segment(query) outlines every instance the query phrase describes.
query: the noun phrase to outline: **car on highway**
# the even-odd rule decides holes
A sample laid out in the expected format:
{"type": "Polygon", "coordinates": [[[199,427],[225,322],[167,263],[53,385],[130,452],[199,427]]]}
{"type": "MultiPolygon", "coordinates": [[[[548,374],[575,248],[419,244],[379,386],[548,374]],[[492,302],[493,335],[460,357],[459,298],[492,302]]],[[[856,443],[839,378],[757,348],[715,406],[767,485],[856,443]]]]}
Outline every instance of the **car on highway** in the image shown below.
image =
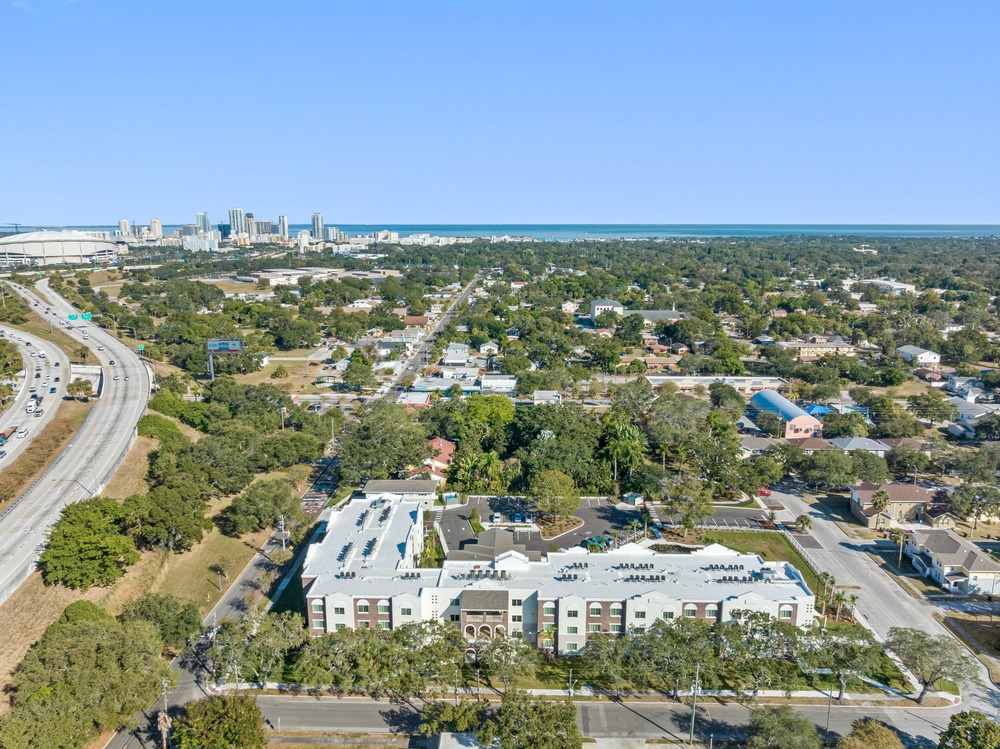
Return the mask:
{"type": "Polygon", "coordinates": [[[38,355],[40,356],[38,357],[43,359],[47,357],[46,353],[44,351],[40,351],[38,355]]]}
{"type": "Polygon", "coordinates": [[[56,361],[55,364],[56,367],[60,366],[60,362],[58,361],[56,361]]]}
{"type": "Polygon", "coordinates": [[[59,376],[55,376],[53,381],[56,382],[60,382],[60,378],[59,376]]]}
{"type": "Polygon", "coordinates": [[[41,374],[40,372],[36,372],[35,375],[35,379],[39,379],[41,378],[41,374]]]}
{"type": "Polygon", "coordinates": [[[125,374],[124,379],[125,381],[129,381],[130,380],[130,376],[126,375],[125,374]]]}
{"type": "Polygon", "coordinates": [[[51,386],[49,392],[50,394],[54,394],[57,392],[57,388],[55,386],[51,386]]]}
{"type": "Polygon", "coordinates": [[[109,360],[109,364],[112,365],[116,364],[115,363],[115,360],[111,359],[113,360],[109,360]]]}
{"type": "Polygon", "coordinates": [[[121,379],[120,375],[114,375],[113,378],[114,381],[117,381],[121,379]]]}
{"type": "Polygon", "coordinates": [[[29,392],[35,392],[37,391],[37,387],[33,385],[29,388],[29,392]]]}
{"type": "Polygon", "coordinates": [[[105,348],[103,345],[99,345],[101,346],[98,346],[98,350],[101,351],[105,350],[105,348]]]}
{"type": "Polygon", "coordinates": [[[17,438],[21,439],[25,438],[28,434],[28,429],[26,428],[22,428],[17,434],[17,438]]]}
{"type": "Polygon", "coordinates": [[[37,357],[37,352],[31,352],[30,355],[31,358],[37,357]]]}
{"type": "Polygon", "coordinates": [[[0,450],[0,459],[1,459],[7,455],[6,451],[2,450],[0,450]]]}

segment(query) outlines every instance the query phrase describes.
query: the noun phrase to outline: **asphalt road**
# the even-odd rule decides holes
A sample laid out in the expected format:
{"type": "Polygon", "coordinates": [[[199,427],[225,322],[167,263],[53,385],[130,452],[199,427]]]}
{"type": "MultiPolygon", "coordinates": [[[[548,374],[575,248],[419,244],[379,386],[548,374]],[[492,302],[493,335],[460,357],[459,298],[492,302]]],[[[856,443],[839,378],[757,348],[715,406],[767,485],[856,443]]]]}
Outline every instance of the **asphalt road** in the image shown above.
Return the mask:
{"type": "MultiPolygon", "coordinates": [[[[257,701],[271,728],[277,731],[331,731],[361,733],[410,733],[419,723],[420,702],[308,696],[260,696],[257,701]]],[[[687,740],[690,725],[691,707],[670,702],[622,702],[601,700],[576,703],[579,727],[584,736],[602,738],[622,738],[672,740],[687,740]]],[[[907,747],[932,747],[936,745],[936,735],[948,724],[950,709],[877,708],[833,705],[830,709],[830,731],[836,734],[848,734],[855,719],[873,717],[896,729],[907,747]]],[[[706,740],[711,736],[717,739],[744,737],[749,714],[748,707],[734,703],[719,705],[702,703],[697,707],[695,737],[706,740]]],[[[825,730],[827,719],[827,705],[796,707],[796,710],[825,730]]]]}
{"type": "MultiPolygon", "coordinates": [[[[857,612],[878,636],[885,638],[892,627],[916,628],[934,635],[952,635],[933,617],[936,607],[931,603],[911,597],[865,553],[869,543],[850,539],[821,505],[810,505],[794,494],[776,490],[772,487],[772,497],[785,506],[786,510],[778,514],[778,519],[792,524],[795,517],[805,514],[812,518],[813,524],[810,534],[818,544],[809,544],[807,553],[812,562],[821,570],[833,574],[839,586],[850,586],[849,593],[858,595],[857,612]]],[[[1000,709],[1000,691],[991,683],[985,668],[981,668],[980,675],[986,687],[973,686],[963,691],[963,709],[974,709],[994,717],[1000,709]]]]}
{"type": "Polygon", "coordinates": [[[392,401],[396,401],[405,390],[399,383],[407,375],[417,376],[431,350],[431,345],[436,338],[441,329],[454,319],[458,310],[466,301],[480,279],[480,275],[478,272],[471,281],[460,292],[425,339],[414,351],[398,374],[392,380],[385,397],[392,401]]]}
{"type": "MultiPolygon", "coordinates": [[[[0,521],[0,602],[4,601],[30,573],[44,544],[47,532],[65,505],[100,493],[123,459],[134,438],[138,420],[145,411],[150,391],[150,380],[146,367],[135,353],[115,337],[88,322],[62,331],[82,344],[89,345],[105,373],[103,393],[74,439],[20,503],[10,509],[0,521]],[[89,340],[82,339],[85,332],[89,335],[89,340]]],[[[15,291],[31,303],[37,303],[37,311],[45,317],[49,308],[53,317],[66,321],[68,314],[78,312],[63,299],[50,290],[43,279],[35,292],[11,283],[15,291]]],[[[69,366],[59,366],[68,374],[69,366]]],[[[61,385],[65,386],[67,377],[63,376],[61,385]]]]}
{"type": "Polygon", "coordinates": [[[0,449],[6,452],[6,457],[0,459],[0,470],[15,460],[18,455],[26,451],[32,442],[52,419],[64,394],[69,375],[69,360],[60,348],[45,340],[8,326],[0,326],[0,330],[6,338],[17,345],[23,357],[25,376],[19,383],[14,400],[0,418],[0,432],[12,427],[27,428],[29,433],[23,439],[14,435],[0,449]],[[41,418],[25,412],[32,395],[29,389],[33,386],[37,388],[37,394],[43,398],[41,418]],[[54,386],[58,391],[53,394],[48,391],[54,386]],[[36,378],[36,365],[41,368],[37,373],[42,377],[36,378]],[[45,352],[45,359],[38,356],[40,352],[45,352]],[[51,378],[60,377],[60,382],[56,382],[51,378]]]}

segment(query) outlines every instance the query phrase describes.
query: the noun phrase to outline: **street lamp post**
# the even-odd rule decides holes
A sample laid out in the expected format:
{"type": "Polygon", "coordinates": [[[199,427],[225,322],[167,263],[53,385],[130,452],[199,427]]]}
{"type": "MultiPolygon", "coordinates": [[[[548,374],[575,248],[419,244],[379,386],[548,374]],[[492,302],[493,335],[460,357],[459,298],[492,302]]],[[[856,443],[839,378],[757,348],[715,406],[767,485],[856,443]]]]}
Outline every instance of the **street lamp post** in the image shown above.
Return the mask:
{"type": "Polygon", "coordinates": [[[691,688],[692,694],[692,708],[690,724],[689,741],[689,745],[693,745],[695,726],[696,715],[697,697],[700,690],[699,680],[700,668],[700,663],[696,665],[696,672],[694,681],[691,688]]]}

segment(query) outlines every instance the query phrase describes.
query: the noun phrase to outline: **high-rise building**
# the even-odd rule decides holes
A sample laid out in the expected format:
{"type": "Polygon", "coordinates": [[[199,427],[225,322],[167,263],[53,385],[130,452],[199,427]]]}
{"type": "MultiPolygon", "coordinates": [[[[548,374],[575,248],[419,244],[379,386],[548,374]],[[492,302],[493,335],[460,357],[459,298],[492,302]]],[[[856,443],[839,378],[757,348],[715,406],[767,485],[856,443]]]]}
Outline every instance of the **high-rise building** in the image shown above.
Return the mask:
{"type": "Polygon", "coordinates": [[[273,221],[262,219],[256,222],[256,231],[259,236],[268,236],[273,234],[273,221]]]}
{"type": "Polygon", "coordinates": [[[278,220],[278,233],[282,238],[287,240],[289,238],[288,221],[287,216],[283,215],[279,215],[278,220]]]}
{"type": "Polygon", "coordinates": [[[256,236],[258,232],[257,223],[254,218],[253,213],[247,213],[245,218],[246,222],[246,233],[251,237],[256,236]]]}
{"type": "Polygon", "coordinates": [[[130,234],[130,228],[129,221],[125,219],[121,219],[118,223],[119,231],[121,234],[126,236],[130,234]]]}
{"type": "Polygon", "coordinates": [[[161,219],[155,217],[151,219],[150,228],[150,233],[153,239],[163,239],[163,231],[161,219]]]}
{"type": "Polygon", "coordinates": [[[245,214],[242,208],[231,208],[229,211],[229,215],[231,231],[233,235],[245,234],[247,230],[245,214]]]}
{"type": "Polygon", "coordinates": [[[198,212],[196,216],[196,220],[195,224],[199,232],[207,233],[211,231],[211,223],[207,212],[198,212]]]}
{"type": "Polygon", "coordinates": [[[319,240],[323,240],[323,214],[317,212],[312,215],[312,237],[319,240]]]}

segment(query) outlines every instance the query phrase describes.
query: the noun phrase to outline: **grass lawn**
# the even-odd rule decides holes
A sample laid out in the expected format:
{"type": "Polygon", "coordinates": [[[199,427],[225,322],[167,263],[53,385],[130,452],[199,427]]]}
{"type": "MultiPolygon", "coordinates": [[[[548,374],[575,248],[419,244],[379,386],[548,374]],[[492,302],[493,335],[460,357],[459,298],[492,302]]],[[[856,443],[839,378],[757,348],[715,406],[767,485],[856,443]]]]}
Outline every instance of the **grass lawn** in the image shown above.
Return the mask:
{"type": "Polygon", "coordinates": [[[123,499],[133,494],[144,493],[148,490],[146,478],[149,468],[148,458],[150,453],[158,448],[158,442],[155,438],[139,436],[129,450],[125,458],[104,490],[103,496],[118,499],[123,499]]]}
{"type": "Polygon", "coordinates": [[[301,568],[295,572],[295,573],[278,598],[273,601],[272,611],[275,613],[280,613],[288,611],[300,614],[305,619],[306,615],[301,576],[301,568]]]}
{"type": "Polygon", "coordinates": [[[814,592],[820,590],[821,586],[816,575],[801,556],[781,534],[749,531],[713,531],[705,533],[705,544],[718,543],[739,552],[758,554],[766,561],[788,561],[802,573],[809,588],[814,592]]]}
{"type": "Polygon", "coordinates": [[[0,512],[4,509],[33,483],[70,441],[77,432],[94,404],[72,400],[60,403],[56,415],[33,440],[29,449],[22,453],[11,463],[5,466],[0,476],[0,512]]]}
{"type": "Polygon", "coordinates": [[[270,288],[259,288],[256,284],[239,282],[227,280],[210,281],[203,279],[199,279],[199,282],[214,286],[227,293],[245,294],[261,294],[268,293],[273,290],[270,288]]]}
{"type": "MultiPolygon", "coordinates": [[[[168,558],[162,579],[153,592],[174,595],[184,600],[191,601],[199,605],[202,615],[206,615],[223,595],[218,588],[218,576],[208,568],[218,563],[227,564],[229,571],[229,579],[223,578],[223,591],[229,587],[270,534],[267,530],[241,538],[232,538],[224,535],[214,526],[205,536],[202,542],[188,552],[168,558]]],[[[221,505],[214,510],[222,510],[221,505]]]]}

